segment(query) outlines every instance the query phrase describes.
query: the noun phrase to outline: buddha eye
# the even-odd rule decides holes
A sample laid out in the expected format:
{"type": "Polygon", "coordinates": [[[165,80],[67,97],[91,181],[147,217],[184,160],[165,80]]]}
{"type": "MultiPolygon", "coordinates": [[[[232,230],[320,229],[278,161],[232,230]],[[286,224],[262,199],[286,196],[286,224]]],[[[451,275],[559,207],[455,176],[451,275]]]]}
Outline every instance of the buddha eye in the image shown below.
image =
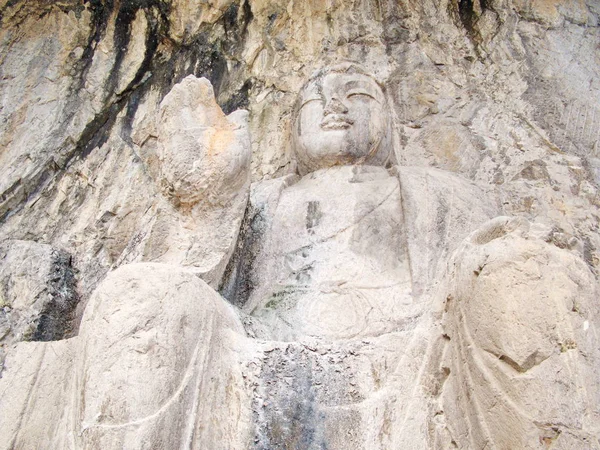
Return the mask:
{"type": "Polygon", "coordinates": [[[367,92],[362,90],[353,90],[355,91],[350,91],[346,96],[347,98],[364,96],[377,101],[377,100],[374,96],[367,92]]]}
{"type": "Polygon", "coordinates": [[[323,99],[321,97],[313,96],[314,97],[310,97],[303,101],[300,107],[300,109],[304,107],[306,105],[311,102],[317,101],[321,103],[323,103],[323,99]]]}

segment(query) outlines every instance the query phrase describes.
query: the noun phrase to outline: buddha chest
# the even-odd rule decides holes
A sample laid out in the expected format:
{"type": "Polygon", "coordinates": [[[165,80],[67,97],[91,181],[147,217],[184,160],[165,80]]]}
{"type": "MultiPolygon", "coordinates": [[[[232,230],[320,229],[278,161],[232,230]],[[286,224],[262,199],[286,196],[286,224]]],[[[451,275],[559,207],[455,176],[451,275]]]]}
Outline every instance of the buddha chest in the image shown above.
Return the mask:
{"type": "Polygon", "coordinates": [[[321,170],[307,175],[297,183],[283,190],[265,236],[265,244],[254,265],[254,275],[257,286],[248,304],[253,314],[266,320],[273,329],[276,338],[291,338],[299,334],[326,337],[336,339],[379,334],[399,327],[402,321],[414,314],[400,193],[398,180],[381,167],[359,166],[346,166],[321,170]]]}

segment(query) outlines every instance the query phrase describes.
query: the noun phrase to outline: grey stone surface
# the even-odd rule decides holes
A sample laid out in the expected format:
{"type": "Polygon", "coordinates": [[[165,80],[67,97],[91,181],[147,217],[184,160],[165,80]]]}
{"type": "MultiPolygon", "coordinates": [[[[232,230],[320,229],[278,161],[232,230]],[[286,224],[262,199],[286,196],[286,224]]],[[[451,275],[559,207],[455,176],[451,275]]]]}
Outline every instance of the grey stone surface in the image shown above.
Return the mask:
{"type": "Polygon", "coordinates": [[[49,341],[62,339],[71,335],[74,329],[74,313],[79,299],[76,288],[75,275],[70,255],[65,252],[56,250],[50,246],[29,241],[19,241],[7,240],[0,244],[0,365],[4,358],[5,350],[15,343],[21,341],[49,341]]]}
{"type": "MultiPolygon", "coordinates": [[[[103,2],[3,1],[0,5],[0,239],[41,243],[72,257],[82,324],[68,340],[11,344],[0,384],[0,422],[5,448],[287,448],[291,449],[490,448],[598,448],[598,266],[600,262],[598,116],[600,68],[597,56],[600,10],[594,0],[350,1],[247,0],[103,2]],[[346,71],[348,60],[359,62],[363,69],[346,71]]],[[[43,256],[26,271],[30,280],[45,272],[43,256]]],[[[11,258],[6,270],[20,274],[20,260],[11,258]]],[[[30,307],[20,318],[37,315],[30,307]]]]}

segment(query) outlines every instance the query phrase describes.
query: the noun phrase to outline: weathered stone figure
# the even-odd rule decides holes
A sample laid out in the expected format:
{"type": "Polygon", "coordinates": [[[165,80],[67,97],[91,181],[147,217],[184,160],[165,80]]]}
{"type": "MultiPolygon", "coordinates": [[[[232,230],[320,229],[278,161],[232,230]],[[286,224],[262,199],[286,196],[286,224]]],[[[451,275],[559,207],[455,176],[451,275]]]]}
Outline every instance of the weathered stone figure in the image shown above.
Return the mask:
{"type": "Polygon", "coordinates": [[[300,96],[292,136],[302,178],[282,190],[270,214],[270,223],[252,271],[254,290],[244,308],[247,313],[261,317],[269,323],[270,337],[289,340],[303,336],[326,337],[333,339],[374,336],[396,329],[405,321],[418,314],[418,306],[413,302],[411,281],[398,182],[397,177],[386,169],[393,159],[389,127],[389,113],[383,92],[375,80],[353,65],[344,65],[320,71],[310,80],[300,96]]]}
{"type": "Polygon", "coordinates": [[[551,231],[503,217],[484,223],[502,212],[485,199],[476,205],[477,187],[435,170],[395,167],[385,92],[373,78],[352,63],[317,71],[300,94],[292,136],[300,174],[257,184],[252,190],[249,203],[261,221],[251,262],[230,263],[230,290],[239,312],[196,275],[200,274],[216,287],[233,252],[248,190],[248,139],[240,112],[226,118],[215,104],[208,81],[186,78],[161,104],[161,120],[170,125],[161,136],[164,165],[164,192],[208,230],[220,230],[212,242],[207,231],[189,245],[194,257],[182,260],[172,246],[153,259],[171,264],[142,263],[123,266],[108,276],[88,304],[78,337],[65,342],[20,344],[3,377],[0,428],[8,439],[2,448],[105,449],[236,449],[259,448],[330,449],[451,448],[542,448],[554,441],[559,448],[598,448],[598,386],[585,385],[600,358],[595,334],[598,312],[590,269],[570,251],[553,246],[551,231]],[[433,247],[442,240],[450,248],[475,229],[450,260],[442,282],[445,254],[433,247]],[[428,212],[446,197],[453,198],[444,214],[454,220],[451,225],[428,212]],[[250,286],[240,290],[236,278],[250,286]]]}
{"type": "Polygon", "coordinates": [[[572,253],[553,245],[552,231],[539,229],[523,220],[499,217],[474,233],[462,243],[452,259],[449,271],[444,329],[446,338],[450,340],[441,364],[441,370],[450,372],[442,396],[442,407],[447,419],[446,442],[454,442],[461,448],[559,448],[563,449],[600,448],[598,437],[600,422],[597,408],[600,391],[597,381],[598,337],[595,331],[600,312],[594,276],[582,259],[572,253]]]}

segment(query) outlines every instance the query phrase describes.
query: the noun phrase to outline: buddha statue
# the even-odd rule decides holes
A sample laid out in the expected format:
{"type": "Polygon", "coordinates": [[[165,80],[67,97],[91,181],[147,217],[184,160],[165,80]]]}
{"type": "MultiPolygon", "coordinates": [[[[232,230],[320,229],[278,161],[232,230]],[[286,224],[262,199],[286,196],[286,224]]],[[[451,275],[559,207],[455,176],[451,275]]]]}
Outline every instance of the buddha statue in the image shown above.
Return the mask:
{"type": "Polygon", "coordinates": [[[382,86],[356,65],[346,64],[319,71],[308,81],[297,102],[292,134],[292,141],[302,177],[291,181],[279,194],[276,204],[266,213],[270,226],[262,238],[263,246],[256,257],[252,273],[254,289],[243,307],[244,312],[261,319],[270,331],[268,338],[280,340],[296,340],[304,336],[332,339],[347,339],[362,336],[375,336],[396,329],[419,314],[419,307],[413,302],[411,281],[398,178],[388,170],[394,159],[390,135],[390,116],[382,86]]]}
{"type": "MultiPolygon", "coordinates": [[[[556,441],[566,448],[585,441],[592,449],[597,415],[588,399],[598,397],[597,386],[582,394],[600,347],[593,332],[598,317],[591,271],[572,251],[552,245],[551,231],[505,216],[470,183],[434,169],[396,167],[386,92],[374,77],[355,64],[347,63],[319,70],[308,80],[297,101],[291,136],[299,173],[248,186],[249,141],[243,112],[225,116],[216,105],[209,82],[188,77],[162,101],[159,118],[169,124],[159,138],[163,168],[160,184],[172,214],[184,214],[175,243],[148,261],[124,265],[107,275],[87,305],[78,336],[65,341],[19,344],[0,382],[2,434],[9,437],[1,448],[104,449],[220,449],[537,448],[556,441]],[[243,228],[242,221],[247,198],[259,226],[243,228]],[[183,232],[192,225],[202,228],[198,240],[183,232]],[[181,258],[176,246],[190,249],[193,256],[181,258]]],[[[149,242],[160,239],[153,230],[149,242]]]]}

